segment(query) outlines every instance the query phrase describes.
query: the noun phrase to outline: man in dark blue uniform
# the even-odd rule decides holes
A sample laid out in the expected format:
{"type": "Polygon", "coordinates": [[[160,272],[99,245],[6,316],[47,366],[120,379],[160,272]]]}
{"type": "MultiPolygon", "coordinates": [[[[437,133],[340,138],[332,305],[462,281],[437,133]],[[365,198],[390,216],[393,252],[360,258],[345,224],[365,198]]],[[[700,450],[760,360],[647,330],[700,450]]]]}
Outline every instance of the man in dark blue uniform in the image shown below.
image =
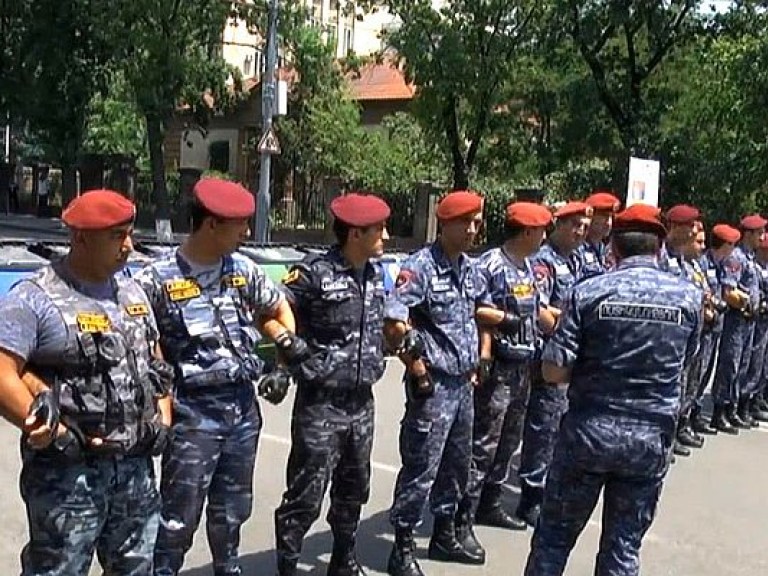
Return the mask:
{"type": "Polygon", "coordinates": [[[395,542],[388,564],[388,573],[394,576],[420,576],[422,572],[414,556],[413,530],[420,522],[428,500],[435,520],[428,556],[435,560],[472,564],[484,564],[486,552],[475,538],[470,524],[456,525],[457,512],[468,482],[472,448],[473,388],[477,383],[479,342],[475,316],[477,305],[484,301],[484,284],[474,264],[465,253],[472,245],[482,222],[483,201],[479,195],[468,191],[455,191],[442,198],[436,213],[442,229],[437,242],[414,253],[403,262],[394,292],[388,301],[385,312],[385,331],[391,349],[398,350],[405,365],[406,409],[400,432],[400,451],[402,466],[397,478],[389,518],[395,530],[395,542]]]}
{"type": "Polygon", "coordinates": [[[749,368],[743,394],[749,399],[744,402],[744,411],[750,415],[755,422],[768,422],[768,412],[762,409],[760,402],[762,394],[762,377],[768,345],[768,241],[765,236],[755,248],[755,265],[758,276],[760,289],[760,302],[754,318],[754,333],[749,368]]]}
{"type": "Polygon", "coordinates": [[[585,199],[585,203],[593,208],[593,214],[584,241],[576,250],[580,264],[579,271],[579,278],[586,278],[602,274],[607,270],[608,247],[606,243],[612,228],[613,217],[620,207],[620,201],[610,190],[597,190],[585,199]]]}
{"type": "Polygon", "coordinates": [[[595,575],[636,576],[639,572],[639,549],[644,535],[652,523],[664,479],[671,460],[671,450],[681,399],[681,371],[692,359],[698,346],[702,294],[692,285],[659,270],[656,258],[666,230],[658,219],[658,209],[638,203],[616,216],[612,246],[619,267],[609,274],[586,280],[573,288],[557,330],[543,352],[543,386],[552,387],[569,382],[569,410],[563,419],[541,515],[532,540],[525,576],[558,576],[563,574],[569,554],[592,513],[602,491],[604,501],[603,528],[595,575]]]}
{"type": "MultiPolygon", "coordinates": [[[[531,372],[532,383],[529,402],[524,424],[521,460],[519,471],[521,495],[515,515],[534,527],[541,503],[548,468],[551,460],[560,419],[567,407],[566,385],[555,387],[535,386],[541,379],[540,367],[533,365],[531,372]]],[[[545,340],[555,325],[577,277],[575,251],[583,241],[590,222],[593,207],[581,202],[570,202],[555,212],[556,221],[554,230],[548,239],[531,259],[540,297],[540,322],[545,340]]]]}
{"type": "Polygon", "coordinates": [[[548,208],[538,204],[517,201],[506,208],[505,229],[506,240],[502,246],[487,251],[477,260],[477,266],[486,286],[488,303],[478,308],[477,319],[481,326],[481,363],[480,384],[475,391],[472,465],[469,485],[460,511],[479,524],[511,529],[526,529],[525,522],[508,514],[502,505],[502,487],[508,476],[512,458],[519,444],[527,403],[530,379],[530,365],[535,355],[540,334],[538,327],[539,302],[537,289],[529,258],[540,246],[552,217],[548,208]]]}
{"type": "MultiPolygon", "coordinates": [[[[293,267],[283,281],[286,292],[296,313],[299,337],[308,343],[308,355],[289,369],[298,381],[291,431],[292,442],[287,469],[287,487],[280,505],[275,512],[275,522],[278,575],[295,576],[304,536],[319,516],[327,486],[332,480],[331,501],[328,519],[334,538],[333,551],[327,573],[331,576],[356,576],[362,573],[355,555],[356,534],[362,507],[369,498],[371,468],[370,461],[374,432],[374,401],[372,387],[382,376],[385,368],[383,322],[385,295],[383,268],[371,260],[382,256],[387,238],[386,221],[390,214],[390,207],[381,199],[370,195],[348,194],[333,200],[330,206],[337,245],[324,254],[312,254],[293,267]]],[[[274,401],[280,401],[286,390],[285,379],[277,384],[274,401]]]]}

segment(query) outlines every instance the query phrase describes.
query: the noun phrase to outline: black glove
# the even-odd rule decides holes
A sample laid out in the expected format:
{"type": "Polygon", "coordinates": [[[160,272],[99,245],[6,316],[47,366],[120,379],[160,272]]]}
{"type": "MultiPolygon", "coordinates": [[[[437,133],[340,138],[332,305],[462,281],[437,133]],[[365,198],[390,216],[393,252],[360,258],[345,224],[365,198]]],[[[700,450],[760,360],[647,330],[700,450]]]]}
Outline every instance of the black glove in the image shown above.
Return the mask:
{"type": "Polygon", "coordinates": [[[86,440],[81,430],[74,423],[65,423],[67,428],[66,433],[60,436],[56,437],[52,444],[53,448],[70,462],[79,462],[84,458],[85,452],[86,440]]]}
{"type": "Polygon", "coordinates": [[[410,373],[406,373],[405,382],[408,396],[414,400],[421,400],[431,397],[434,393],[434,384],[428,372],[418,376],[410,373]]]}
{"type": "Polygon", "coordinates": [[[514,314],[507,312],[504,316],[502,320],[497,326],[500,331],[504,334],[509,335],[514,335],[519,333],[521,322],[521,318],[514,314]]]}
{"type": "Polygon", "coordinates": [[[275,342],[279,355],[288,367],[294,367],[300,364],[311,356],[311,352],[306,341],[291,332],[287,331],[278,336],[275,342]]]}
{"type": "Polygon", "coordinates": [[[43,421],[50,430],[51,439],[55,437],[60,419],[59,404],[52,390],[47,389],[37,394],[32,403],[29,410],[28,416],[34,416],[36,420],[43,421]]]}
{"type": "Polygon", "coordinates": [[[150,378],[157,394],[160,396],[166,396],[172,389],[175,373],[172,365],[164,360],[151,356],[149,362],[150,374],[150,378]]]}
{"type": "Polygon", "coordinates": [[[481,385],[490,380],[491,376],[494,360],[481,358],[479,362],[478,371],[478,379],[481,385]]]}
{"type": "Polygon", "coordinates": [[[401,353],[408,356],[414,360],[421,359],[424,355],[426,346],[422,337],[418,331],[414,330],[408,330],[403,337],[402,344],[400,350],[401,353]]]}
{"type": "Polygon", "coordinates": [[[276,405],[281,403],[287,394],[291,381],[290,374],[286,371],[282,369],[278,369],[263,376],[258,384],[258,394],[271,403],[276,405]]]}
{"type": "Polygon", "coordinates": [[[173,428],[158,421],[143,423],[142,430],[142,437],[139,443],[147,448],[152,456],[158,456],[162,454],[171,443],[173,439],[173,428]]]}

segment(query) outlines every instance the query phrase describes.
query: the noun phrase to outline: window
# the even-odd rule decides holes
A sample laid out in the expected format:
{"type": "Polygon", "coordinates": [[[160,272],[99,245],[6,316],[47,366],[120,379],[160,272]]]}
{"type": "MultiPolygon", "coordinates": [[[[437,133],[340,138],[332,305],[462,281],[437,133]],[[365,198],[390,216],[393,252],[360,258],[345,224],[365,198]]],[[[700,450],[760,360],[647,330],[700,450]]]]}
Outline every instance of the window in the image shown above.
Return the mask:
{"type": "Polygon", "coordinates": [[[253,74],[253,67],[254,59],[253,55],[246,55],[243,64],[242,69],[244,77],[251,77],[253,74]]]}
{"type": "Polygon", "coordinates": [[[353,51],[354,46],[353,45],[353,34],[351,29],[345,27],[344,31],[343,46],[343,50],[344,54],[348,54],[353,51]]]}
{"type": "Polygon", "coordinates": [[[209,147],[209,154],[210,160],[209,164],[210,170],[216,171],[224,173],[228,173],[230,168],[229,163],[229,141],[225,140],[219,140],[211,143],[209,147]]]}

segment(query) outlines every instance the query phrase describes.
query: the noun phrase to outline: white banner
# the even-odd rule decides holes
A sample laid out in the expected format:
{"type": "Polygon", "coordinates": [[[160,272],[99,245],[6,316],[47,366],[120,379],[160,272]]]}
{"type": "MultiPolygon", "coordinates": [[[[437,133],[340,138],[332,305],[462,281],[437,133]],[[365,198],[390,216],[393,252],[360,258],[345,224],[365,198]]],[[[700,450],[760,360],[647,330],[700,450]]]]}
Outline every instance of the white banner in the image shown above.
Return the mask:
{"type": "Polygon", "coordinates": [[[660,162],[656,161],[632,157],[630,159],[626,207],[636,203],[643,203],[659,207],[660,162]]]}

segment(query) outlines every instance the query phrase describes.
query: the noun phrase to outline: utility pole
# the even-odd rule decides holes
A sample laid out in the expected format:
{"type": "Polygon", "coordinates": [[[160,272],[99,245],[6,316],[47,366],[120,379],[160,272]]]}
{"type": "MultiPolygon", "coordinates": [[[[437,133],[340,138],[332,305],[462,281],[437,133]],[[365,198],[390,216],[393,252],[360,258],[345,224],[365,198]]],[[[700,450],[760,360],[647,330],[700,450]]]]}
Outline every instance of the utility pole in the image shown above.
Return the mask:
{"type": "Polygon", "coordinates": [[[260,158],[260,172],[259,189],[256,201],[256,210],[252,233],[254,239],[260,243],[266,243],[270,241],[269,219],[271,203],[270,183],[271,179],[271,157],[275,150],[276,141],[273,130],[273,118],[275,109],[276,85],[276,75],[278,51],[277,35],[278,15],[278,0],[269,0],[268,11],[268,27],[266,47],[267,56],[265,69],[262,81],[262,135],[259,146],[260,158]]]}

